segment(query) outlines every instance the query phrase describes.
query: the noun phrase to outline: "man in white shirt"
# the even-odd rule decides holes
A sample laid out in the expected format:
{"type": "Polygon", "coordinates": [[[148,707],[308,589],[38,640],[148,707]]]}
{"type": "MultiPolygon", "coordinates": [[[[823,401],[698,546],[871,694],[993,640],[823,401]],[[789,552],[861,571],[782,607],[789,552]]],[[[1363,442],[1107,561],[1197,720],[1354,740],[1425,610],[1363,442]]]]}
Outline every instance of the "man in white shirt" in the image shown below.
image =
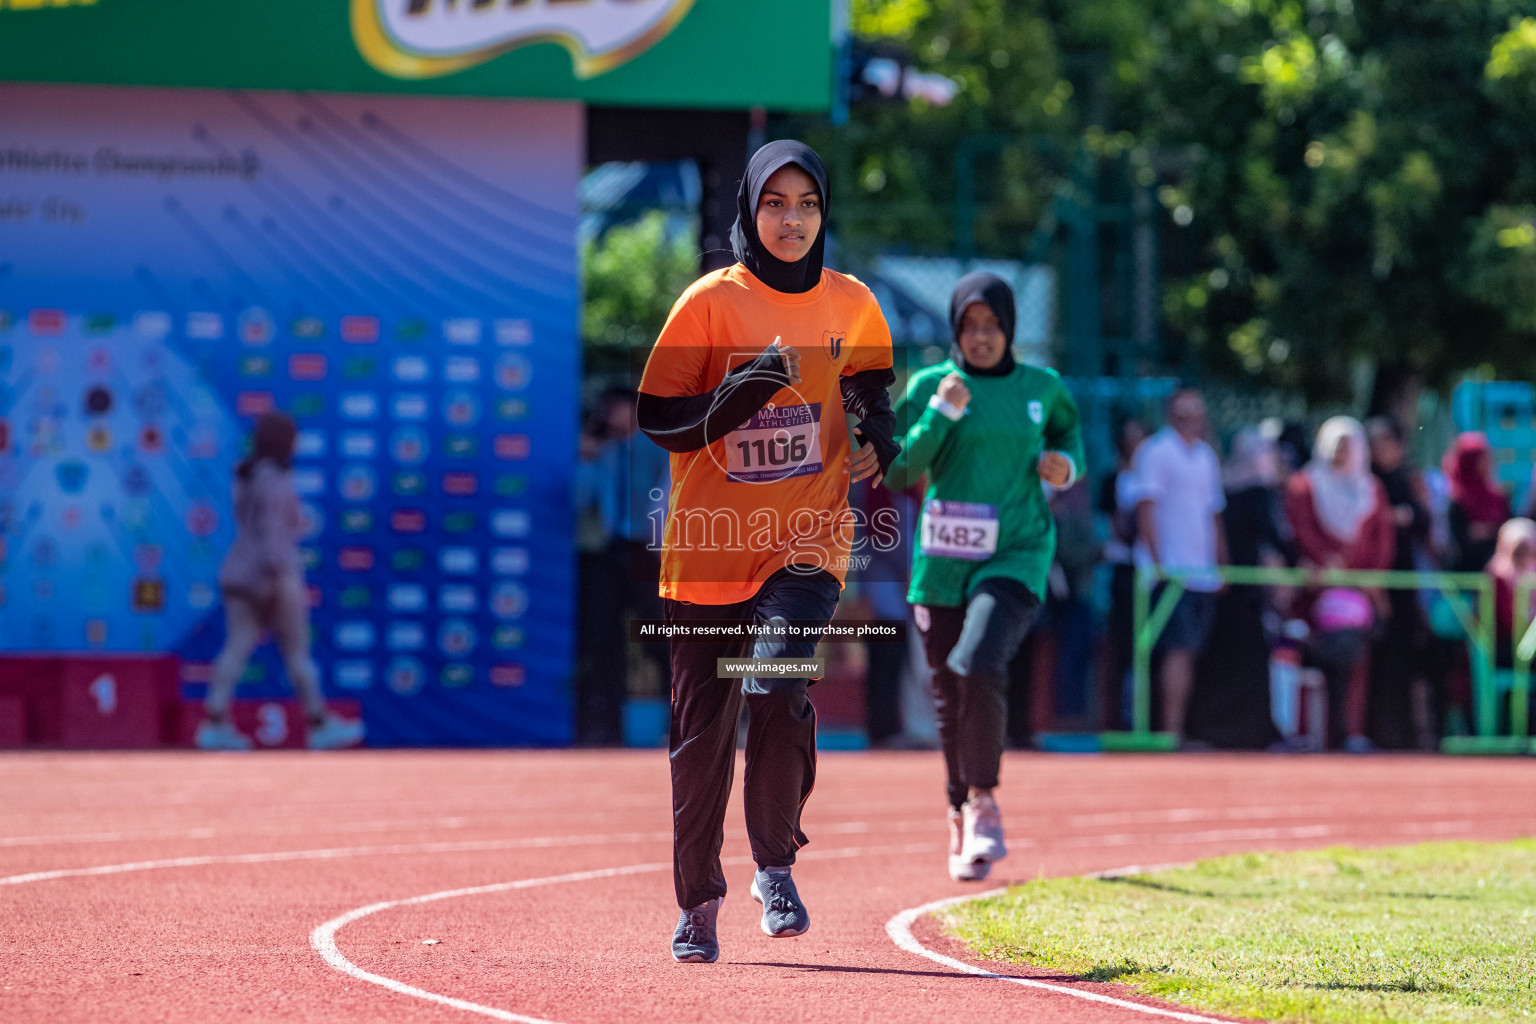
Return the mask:
{"type": "MultiPolygon", "coordinates": [[[[1167,425],[1138,448],[1134,461],[1138,530],[1137,557],[1140,564],[1161,566],[1171,570],[1210,569],[1227,561],[1225,536],[1221,516],[1225,503],[1218,456],[1204,439],[1207,429],[1206,409],[1199,391],[1184,387],[1170,396],[1166,406],[1167,425]]],[[[1216,593],[1223,587],[1218,575],[1197,573],[1184,579],[1185,589],[1158,643],[1163,655],[1161,674],[1164,713],[1163,728],[1182,739],[1195,662],[1207,642],[1214,614],[1216,593]]]]}

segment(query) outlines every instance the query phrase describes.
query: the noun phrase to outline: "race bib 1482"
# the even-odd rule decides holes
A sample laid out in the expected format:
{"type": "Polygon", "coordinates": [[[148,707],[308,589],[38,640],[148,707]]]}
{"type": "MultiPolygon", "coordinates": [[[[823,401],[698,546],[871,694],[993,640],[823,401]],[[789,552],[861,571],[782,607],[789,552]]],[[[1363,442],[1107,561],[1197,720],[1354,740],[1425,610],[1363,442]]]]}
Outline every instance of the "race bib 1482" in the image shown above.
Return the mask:
{"type": "Polygon", "coordinates": [[[738,482],[758,483],[773,482],[822,472],[820,425],[821,403],[805,405],[763,408],[744,425],[725,437],[728,479],[738,482]]]}
{"type": "Polygon", "coordinates": [[[920,526],[920,551],[925,555],[984,561],[996,552],[999,524],[997,506],[987,504],[934,500],[925,503],[920,526]]]}

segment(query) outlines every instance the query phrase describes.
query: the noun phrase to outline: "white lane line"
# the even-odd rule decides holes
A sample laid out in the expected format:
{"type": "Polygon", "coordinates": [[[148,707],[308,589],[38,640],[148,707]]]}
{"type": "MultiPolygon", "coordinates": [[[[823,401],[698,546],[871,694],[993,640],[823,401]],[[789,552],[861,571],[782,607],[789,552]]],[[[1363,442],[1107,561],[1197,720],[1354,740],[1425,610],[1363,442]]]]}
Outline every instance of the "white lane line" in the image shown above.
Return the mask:
{"type": "MultiPolygon", "coordinates": [[[[933,951],[922,945],[912,933],[912,925],[920,917],[966,902],[1006,894],[1006,887],[983,892],[944,899],[901,911],[886,923],[886,933],[899,948],[956,970],[979,977],[993,979],[1150,1015],[1197,1024],[1231,1024],[1227,1020],[1139,1003],[1065,985],[999,974],[933,951]]],[[[1126,868],[1100,874],[1108,876],[1124,873],[1137,873],[1140,869],[1126,868]]]]}
{"type": "MultiPolygon", "coordinates": [[[[0,836],[0,848],[103,843],[173,839],[251,838],[336,832],[349,834],[375,832],[496,828],[521,823],[512,819],[473,819],[453,817],[427,820],[343,822],[326,825],[304,826],[276,825],[235,830],[221,830],[210,827],[128,831],[111,831],[50,835],[0,836]]],[[[917,831],[934,826],[930,819],[893,822],[854,821],[815,826],[816,831],[826,833],[865,833],[877,830],[917,831]]]]}
{"type": "Polygon", "coordinates": [[[226,864],[247,864],[339,859],[351,857],[427,853],[448,853],[606,845],[618,843],[663,842],[672,840],[671,832],[602,834],[600,835],[528,837],[520,839],[466,841],[331,848],[243,854],[190,856],[36,872],[0,877],[0,885],[17,885],[63,878],[101,876],[151,870],[226,864]]]}
{"type": "Polygon", "coordinates": [[[310,935],[310,944],[330,966],[353,978],[404,995],[500,1020],[525,1024],[555,1024],[545,1019],[523,1015],[450,996],[434,993],[403,982],[363,970],[344,956],[336,946],[335,935],[341,928],[362,918],[389,909],[453,898],[666,870],[672,867],[670,862],[624,866],[444,891],[406,899],[380,902],[351,910],[316,927],[310,935]]]}
{"type": "Polygon", "coordinates": [[[1255,820],[1297,818],[1316,821],[1343,818],[1355,823],[1362,818],[1383,817],[1399,820],[1448,813],[1462,814],[1481,809],[1493,811],[1505,810],[1504,804],[1475,801],[1471,803],[1411,803],[1405,806],[1389,804],[1366,807],[1326,805],[1239,806],[1222,808],[1194,807],[1071,815],[1068,819],[1069,826],[1080,828],[1103,826],[1226,820],[1255,820]]]}
{"type": "Polygon", "coordinates": [[[1065,847],[1085,847],[1092,848],[1148,844],[1154,842],[1169,845],[1263,840],[1270,839],[1316,839],[1332,834],[1335,830],[1325,824],[1284,828],[1226,829],[1183,833],[1127,833],[1081,836],[1065,840],[1057,845],[1065,847]]]}
{"type": "MultiPolygon", "coordinates": [[[[405,899],[380,902],[351,910],[316,927],[310,935],[310,944],[330,966],[357,980],[377,985],[390,991],[461,1010],[519,1024],[556,1024],[551,1021],[428,991],[360,968],[341,953],[336,943],[336,933],[345,926],[370,915],[397,907],[417,905],[441,900],[670,870],[671,861],[585,871],[443,891],[405,899]]],[[[877,846],[801,852],[796,860],[843,859],[857,857],[930,852],[938,848],[936,842],[895,846],[877,846]]],[[[750,857],[722,858],[722,864],[733,865],[753,862],[750,857]]]]}

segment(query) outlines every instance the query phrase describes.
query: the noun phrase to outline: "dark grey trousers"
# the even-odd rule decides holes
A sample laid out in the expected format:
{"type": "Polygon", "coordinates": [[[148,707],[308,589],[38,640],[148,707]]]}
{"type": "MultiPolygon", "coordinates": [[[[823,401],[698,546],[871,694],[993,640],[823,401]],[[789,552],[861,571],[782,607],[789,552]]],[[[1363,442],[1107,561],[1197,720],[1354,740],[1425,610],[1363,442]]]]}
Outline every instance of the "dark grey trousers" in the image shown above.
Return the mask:
{"type": "Polygon", "coordinates": [[[970,786],[986,790],[997,786],[1007,722],[1008,665],[1017,652],[1039,612],[1041,603],[1025,585],[1009,579],[993,578],[982,582],[963,607],[925,606],[927,623],[920,612],[917,618],[933,680],[938,727],[947,769],[947,793],[950,804],[957,809],[965,803],[970,786]]]}
{"type": "MultiPolygon", "coordinates": [[[[813,657],[816,640],[674,640],[671,644],[672,687],[670,749],[674,829],[674,881],[679,907],[688,909],[727,893],[720,857],[724,819],[733,781],[738,726],[743,700],[748,710],[744,797],[747,832],[753,856],[759,867],[793,865],[797,849],[809,842],[800,826],[801,812],[814,784],[816,760],[816,717],[807,694],[808,678],[719,679],[716,674],[717,658],[813,657]]],[[[806,574],[783,569],[765,581],[755,598],[735,605],[703,605],[666,601],[667,622],[675,624],[701,620],[725,620],[769,623],[775,619],[824,625],[831,620],[841,591],[837,579],[823,570],[806,574]]]]}

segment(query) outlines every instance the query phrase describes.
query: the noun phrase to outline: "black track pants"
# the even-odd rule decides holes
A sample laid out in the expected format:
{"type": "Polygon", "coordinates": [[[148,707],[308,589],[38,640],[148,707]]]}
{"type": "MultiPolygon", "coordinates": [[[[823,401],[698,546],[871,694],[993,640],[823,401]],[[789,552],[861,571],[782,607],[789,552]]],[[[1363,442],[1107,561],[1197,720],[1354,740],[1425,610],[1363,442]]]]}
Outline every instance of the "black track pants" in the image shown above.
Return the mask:
{"type": "MultiPolygon", "coordinates": [[[[724,819],[733,779],[738,724],[743,700],[748,710],[744,799],[747,830],[753,856],[759,867],[791,865],[798,849],[809,841],[800,828],[801,809],[815,784],[815,712],[807,697],[807,678],[718,679],[717,658],[812,658],[816,640],[674,640],[671,645],[672,687],[670,750],[674,827],[674,880],[679,907],[691,908],[726,893],[727,887],[720,860],[724,819]]],[[[835,577],[823,570],[805,574],[783,569],[765,581],[754,599],[734,605],[703,605],[666,601],[667,622],[674,624],[700,620],[830,622],[841,590],[835,577]]]]}
{"type": "Polygon", "coordinates": [[[933,678],[938,727],[947,769],[947,792],[951,806],[958,808],[966,802],[969,787],[989,790],[997,785],[1007,722],[1008,666],[1041,609],[1039,601],[1024,585],[1009,579],[994,578],[981,582],[964,607],[920,606],[916,616],[933,678]]]}

